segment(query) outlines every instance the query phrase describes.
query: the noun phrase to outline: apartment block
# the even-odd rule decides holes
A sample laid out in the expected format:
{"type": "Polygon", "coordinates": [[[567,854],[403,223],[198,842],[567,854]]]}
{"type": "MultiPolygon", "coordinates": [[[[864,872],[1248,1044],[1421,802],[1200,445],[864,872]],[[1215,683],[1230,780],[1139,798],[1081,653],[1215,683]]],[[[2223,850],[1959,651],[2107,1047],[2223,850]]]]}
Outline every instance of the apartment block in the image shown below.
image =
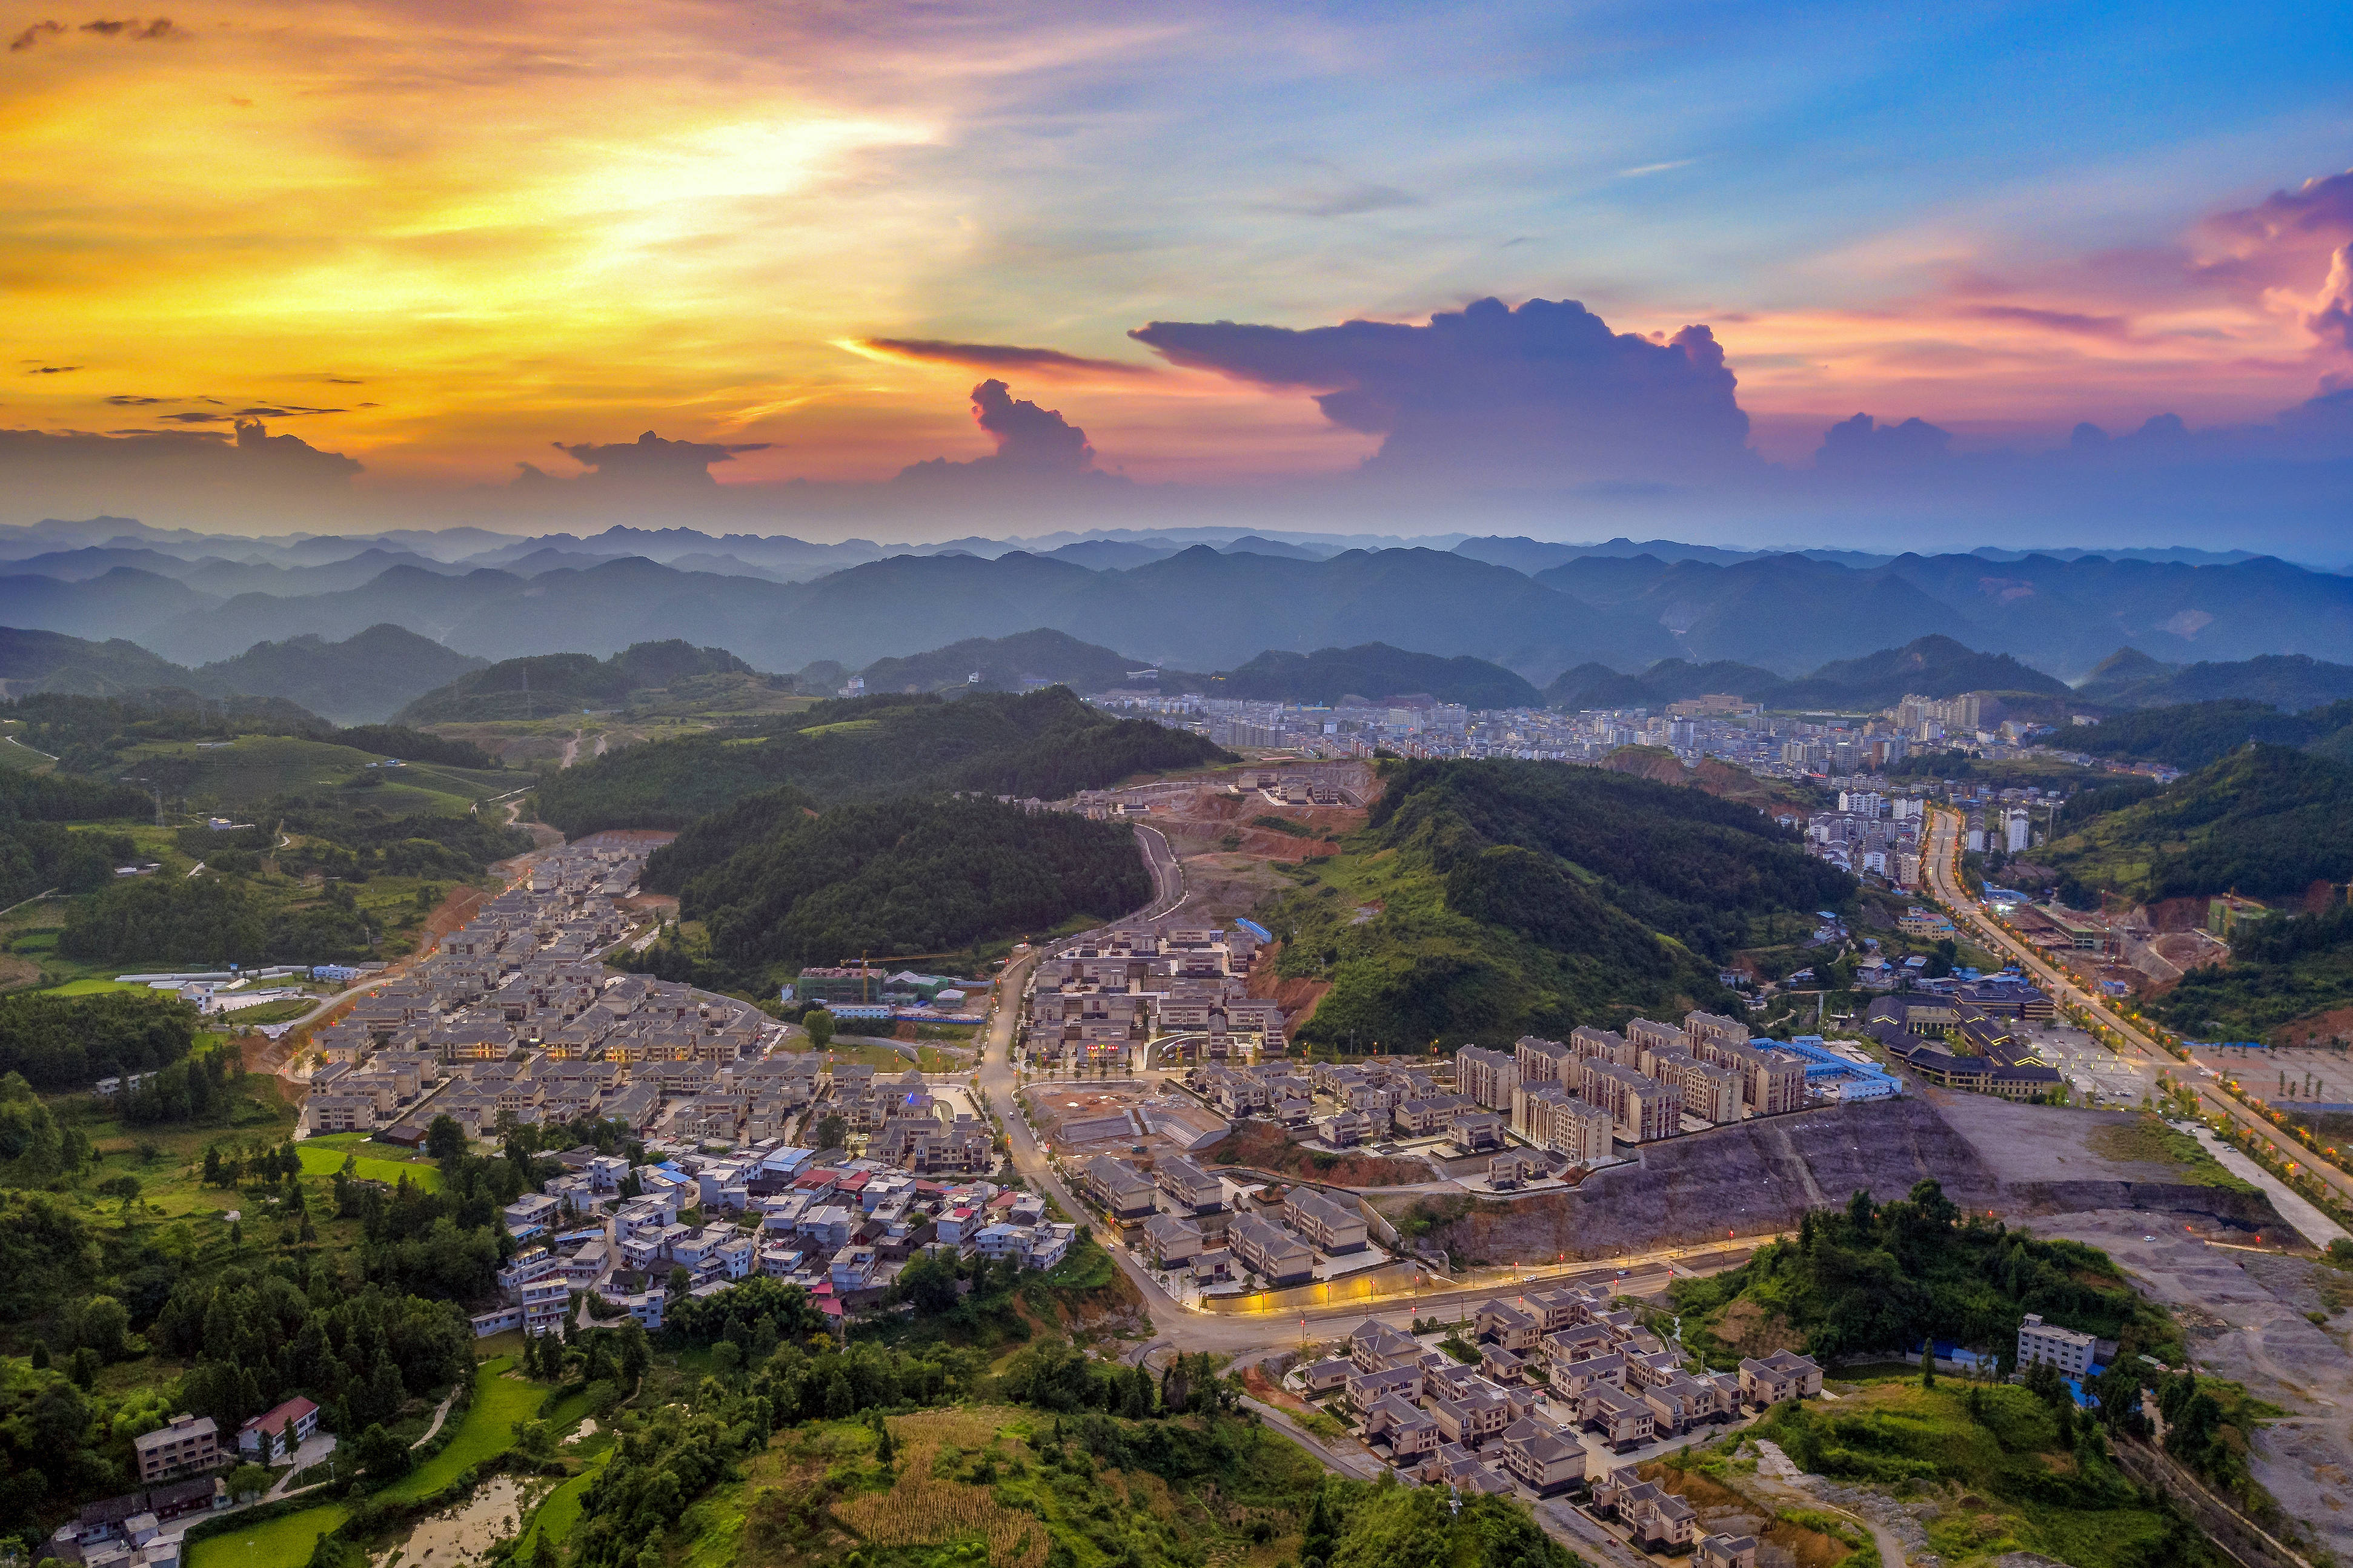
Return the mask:
{"type": "MultiPolygon", "coordinates": [[[[1574,1063],[1578,1053],[1567,1043],[1529,1036],[1516,1041],[1514,1054],[1520,1084],[1528,1086],[1558,1085],[1564,1080],[1564,1065],[1574,1063]]],[[[1569,1082],[1575,1082],[1573,1065],[1566,1067],[1566,1075],[1569,1082]]]]}
{"type": "Polygon", "coordinates": [[[1721,1124],[1740,1121],[1745,1101],[1745,1081],[1742,1074],[1730,1068],[1709,1064],[1682,1051],[1646,1052],[1641,1071],[1680,1089],[1684,1110],[1710,1122],[1721,1124]]]}
{"type": "Polygon", "coordinates": [[[1368,1244],[1368,1221],[1352,1206],[1304,1186],[1294,1186],[1284,1200],[1282,1212],[1284,1223],[1326,1255],[1341,1255],[1362,1251],[1368,1244]]]}
{"type": "Polygon", "coordinates": [[[1226,1233],[1234,1256],[1271,1287],[1280,1288],[1304,1283],[1312,1278],[1314,1260],[1310,1247],[1289,1231],[1251,1213],[1235,1216],[1226,1233]]]}
{"type": "Polygon", "coordinates": [[[1691,1041],[1683,1029],[1673,1025],[1643,1018],[1629,1020],[1626,1032],[1629,1040],[1639,1053],[1662,1050],[1689,1053],[1692,1048],[1691,1041]]]}
{"type": "Polygon", "coordinates": [[[1641,1049],[1640,1041],[1629,1039],[1614,1031],[1579,1025],[1571,1034],[1569,1044],[1578,1057],[1587,1059],[1598,1059],[1622,1067],[1632,1068],[1638,1065],[1641,1049]]]}
{"type": "Polygon", "coordinates": [[[1458,1051],[1456,1061],[1456,1093],[1491,1110],[1509,1110],[1512,1092],[1519,1079],[1518,1062],[1514,1054],[1466,1046],[1458,1051]]]}
{"type": "Polygon", "coordinates": [[[1629,1068],[1589,1058],[1582,1066],[1581,1097],[1610,1115],[1614,1137],[1628,1142],[1641,1142],[1672,1136],[1680,1130],[1682,1109],[1681,1092],[1673,1086],[1629,1068]]]}
{"type": "Polygon", "coordinates": [[[1588,1164],[1609,1157],[1613,1151],[1613,1121],[1604,1109],[1552,1086],[1531,1090],[1524,1086],[1514,1094],[1514,1131],[1530,1144],[1588,1164]]]}

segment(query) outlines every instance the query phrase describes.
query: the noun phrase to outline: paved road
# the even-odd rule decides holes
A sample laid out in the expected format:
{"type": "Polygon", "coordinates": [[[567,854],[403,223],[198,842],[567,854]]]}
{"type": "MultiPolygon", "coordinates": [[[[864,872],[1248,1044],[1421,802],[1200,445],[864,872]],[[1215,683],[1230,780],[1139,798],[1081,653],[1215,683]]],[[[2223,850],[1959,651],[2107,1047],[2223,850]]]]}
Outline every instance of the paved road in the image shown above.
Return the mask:
{"type": "MultiPolygon", "coordinates": [[[[2170,1068],[2176,1080],[2190,1086],[2201,1106],[2230,1122],[2276,1140],[2280,1131],[2266,1120],[2200,1079],[2198,1068],[2173,1057],[2151,1035],[1987,915],[1959,883],[1957,869],[1963,819],[1952,807],[1933,807],[1927,862],[1931,889],[1957,923],[1978,943],[2019,963],[2063,1008],[2076,1011],[2108,1029],[2137,1055],[2170,1068]]],[[[2353,1176],[2307,1154],[2298,1162],[2329,1187],[2338,1201],[2353,1205],[2353,1176]]]]}
{"type": "MultiPolygon", "coordinates": [[[[1306,1339],[1324,1339],[1370,1315],[1396,1322],[1468,1308],[1492,1297],[1567,1283],[1607,1283],[1631,1295],[1655,1293],[1674,1278],[1736,1267],[1764,1237],[1739,1245],[1664,1249],[1643,1257],[1536,1271],[1517,1279],[1492,1278],[1402,1298],[1310,1308],[1276,1314],[1222,1316],[1185,1310],[1123,1247],[1105,1248],[1137,1288],[1152,1321],[1153,1338],[1122,1356],[1136,1365],[1161,1352],[1222,1352],[1240,1364],[1293,1350],[1306,1339]]],[[[1054,1170],[1018,1110],[1011,1047],[1027,988],[1045,951],[1037,949],[1010,963],[997,984],[995,1011],[981,1038],[981,1058],[973,1076],[1004,1125],[1015,1171],[1075,1217],[1087,1214],[1054,1170]]],[[[1377,1479],[1388,1468],[1354,1442],[1327,1442],[1304,1430],[1285,1410],[1248,1396],[1243,1405],[1335,1473],[1361,1479],[1377,1479]]],[[[1610,1568],[1646,1568],[1649,1561],[1590,1521],[1558,1504],[1542,1504],[1535,1516],[1547,1533],[1610,1568]]],[[[1131,919],[1158,919],[1176,911],[1187,898],[1181,865],[1160,830],[1138,824],[1137,836],[1155,888],[1153,901],[1131,919]]]]}

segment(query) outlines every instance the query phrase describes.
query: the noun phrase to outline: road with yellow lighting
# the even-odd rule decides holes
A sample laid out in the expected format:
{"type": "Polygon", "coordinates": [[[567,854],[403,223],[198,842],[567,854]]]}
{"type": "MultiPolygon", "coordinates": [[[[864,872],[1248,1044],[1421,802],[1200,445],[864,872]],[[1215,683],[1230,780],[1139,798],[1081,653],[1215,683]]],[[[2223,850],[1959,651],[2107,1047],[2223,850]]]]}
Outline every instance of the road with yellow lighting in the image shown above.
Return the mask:
{"type": "MultiPolygon", "coordinates": [[[[2284,1135],[2271,1121],[2203,1079],[2197,1066],[2172,1057],[2155,1037],[1983,911],[1958,881],[1958,864],[1963,822],[1962,815],[1949,807],[1934,806],[1926,861],[1931,889],[1958,926],[1981,945],[2014,962],[2062,1007],[2076,1013],[2138,1055],[2171,1068],[2175,1079],[2191,1089],[2201,1107],[2220,1118],[2275,1142],[2284,1135]]],[[[2353,1175],[2316,1158],[2298,1158],[2295,1166],[2322,1181],[2338,1202],[2353,1205],[2353,1175]]]]}

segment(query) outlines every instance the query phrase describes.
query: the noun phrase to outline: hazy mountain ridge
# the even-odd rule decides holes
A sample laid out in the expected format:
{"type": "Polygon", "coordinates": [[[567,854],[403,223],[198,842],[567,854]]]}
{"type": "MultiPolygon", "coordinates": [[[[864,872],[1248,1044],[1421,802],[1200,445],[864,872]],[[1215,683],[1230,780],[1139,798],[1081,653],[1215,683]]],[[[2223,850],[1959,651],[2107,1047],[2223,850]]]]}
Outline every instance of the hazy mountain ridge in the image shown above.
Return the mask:
{"type": "Polygon", "coordinates": [[[765,669],[796,669],[824,659],[852,668],[1029,626],[1180,669],[1229,670],[1268,649],[1297,653],[1383,642],[1408,651],[1484,659],[1539,683],[1586,662],[1629,673],[1672,657],[1698,664],[1729,660],[1793,679],[1831,662],[1936,635],[2063,677],[2085,676],[2122,646],[2165,664],[2223,664],[2271,655],[2353,664],[2353,580],[2264,557],[2173,550],[1881,555],[1842,551],[1751,552],[1658,541],[1577,545],[1494,538],[1343,549],[1335,536],[1275,537],[1238,528],[1196,543],[1204,530],[1108,531],[1118,536],[896,546],[638,527],[521,539],[470,531],[288,541],[232,540],[105,519],[0,532],[0,623],[135,642],[190,666],[233,658],[258,638],[345,637],[353,627],[388,622],[489,660],[573,648],[603,656],[685,627],[765,669]]]}
{"type": "Polygon", "coordinates": [[[1942,635],[1932,635],[1857,658],[1828,662],[1800,679],[1785,679],[1767,668],[1727,659],[1701,664],[1668,659],[1638,675],[1621,674],[1600,665],[1584,665],[1562,674],[1544,694],[1553,705],[1575,709],[1625,707],[1661,709],[1670,703],[1714,693],[1737,695],[1776,709],[1874,710],[1893,706],[1909,694],[1942,698],[1970,691],[2021,692],[2062,699],[2071,694],[2067,685],[2008,656],[1981,653],[1942,635]]]}
{"type": "Polygon", "coordinates": [[[414,699],[487,664],[485,660],[457,652],[396,625],[380,622],[338,643],[308,634],[279,642],[260,642],[237,657],[204,666],[197,674],[229,690],[287,698],[340,725],[377,722],[389,718],[414,699]]]}

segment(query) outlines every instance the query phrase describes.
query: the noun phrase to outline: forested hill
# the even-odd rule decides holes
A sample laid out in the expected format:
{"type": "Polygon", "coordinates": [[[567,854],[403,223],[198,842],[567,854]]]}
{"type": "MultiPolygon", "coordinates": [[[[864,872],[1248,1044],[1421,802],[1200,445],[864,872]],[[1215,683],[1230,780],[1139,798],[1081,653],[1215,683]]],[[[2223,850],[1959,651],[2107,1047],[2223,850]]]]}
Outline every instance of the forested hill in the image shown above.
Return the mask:
{"type": "Polygon", "coordinates": [[[2063,744],[2091,755],[2155,762],[2183,769],[2202,768],[2252,742],[2307,750],[2338,761],[2353,762],[2353,700],[2337,700],[2298,711],[2284,711],[2266,701],[2232,698],[2140,709],[2107,716],[2095,724],[2069,731],[2063,744]]]}
{"type": "Polygon", "coordinates": [[[1025,696],[978,692],[951,701],[930,696],[867,697],[821,703],[801,714],[634,747],[555,773],[539,787],[539,816],[571,837],[611,827],[679,827],[737,801],[791,784],[823,803],[921,791],[966,790],[1051,799],[1109,784],[1132,773],[1233,760],[1203,738],[1142,721],[1119,720],[1088,707],[1064,687],[1025,696]]]}
{"type": "Polygon", "coordinates": [[[1678,1016],[1691,1006],[1739,1007],[1717,979],[1719,963],[1748,941],[1753,917],[1840,905],[1854,896],[1852,879],[1804,853],[1795,837],[1750,806],[1624,774],[1546,763],[1414,762],[1394,767],[1368,823],[1335,857],[1299,869],[1300,887],[1272,906],[1282,975],[1331,983],[1301,1038],[1357,1048],[1506,1042],[1527,1031],[1556,1035],[1584,1022],[1615,1025],[1635,1013],[1678,1016]]]}
{"type": "Polygon", "coordinates": [[[2150,796],[2095,816],[2039,857],[2061,873],[2061,893],[2070,904],[2093,905],[2103,892],[2133,902],[2234,891],[2260,900],[2299,896],[2313,881],[2353,881],[2353,766],[2278,745],[2258,743],[2243,747],[2150,796]]]}
{"type": "Polygon", "coordinates": [[[636,691],[665,688],[678,680],[697,676],[753,673],[752,667],[722,647],[699,647],[680,639],[636,644],[605,660],[579,653],[551,654],[512,658],[475,669],[413,700],[395,716],[394,722],[406,725],[522,719],[535,714],[542,717],[586,703],[618,704],[636,691]]]}
{"type": "Polygon", "coordinates": [[[1165,671],[1159,682],[1163,691],[1201,691],[1212,697],[1336,705],[1350,697],[1376,701],[1387,696],[1419,694],[1480,710],[1543,706],[1545,696],[1521,676],[1499,665],[1467,656],[1444,658],[1374,642],[1349,648],[1328,647],[1307,653],[1269,649],[1227,673],[1201,675],[1165,671]]]}
{"type": "MultiPolygon", "coordinates": [[[[797,790],[761,799],[772,810],[736,808],[698,824],[649,869],[649,884],[679,888],[682,918],[707,922],[707,969],[681,978],[759,986],[806,963],[839,962],[862,953],[942,952],[1048,930],[1079,916],[1105,921],[1145,902],[1152,888],[1131,826],[1060,813],[1032,814],[991,801],[912,797],[845,805],[810,816],[797,790]],[[685,855],[702,868],[681,880],[685,855]]],[[[675,956],[657,953],[652,964],[659,973],[675,956]]]]}
{"type": "Polygon", "coordinates": [[[1659,661],[1639,675],[1623,674],[1598,662],[1581,665],[1559,675],[1544,695],[1552,705],[1573,710],[1606,707],[1659,707],[1709,693],[1731,693],[1781,710],[1823,709],[1862,710],[1894,705],[1911,693],[1944,698],[1973,690],[2063,698],[2069,689],[2059,680],[2009,656],[1978,652],[1947,636],[1930,635],[1864,656],[1826,663],[1809,676],[1788,679],[1758,666],[1721,659],[1696,665],[1675,658],[1659,661]]]}
{"type": "Polygon", "coordinates": [[[871,691],[880,692],[955,690],[973,684],[985,690],[1017,690],[1026,680],[1064,683],[1082,693],[1099,692],[1125,684],[1127,672],[1139,668],[1139,661],[1115,650],[1090,644],[1059,631],[1040,628],[997,638],[969,638],[928,652],[879,660],[860,672],[871,691]]]}

